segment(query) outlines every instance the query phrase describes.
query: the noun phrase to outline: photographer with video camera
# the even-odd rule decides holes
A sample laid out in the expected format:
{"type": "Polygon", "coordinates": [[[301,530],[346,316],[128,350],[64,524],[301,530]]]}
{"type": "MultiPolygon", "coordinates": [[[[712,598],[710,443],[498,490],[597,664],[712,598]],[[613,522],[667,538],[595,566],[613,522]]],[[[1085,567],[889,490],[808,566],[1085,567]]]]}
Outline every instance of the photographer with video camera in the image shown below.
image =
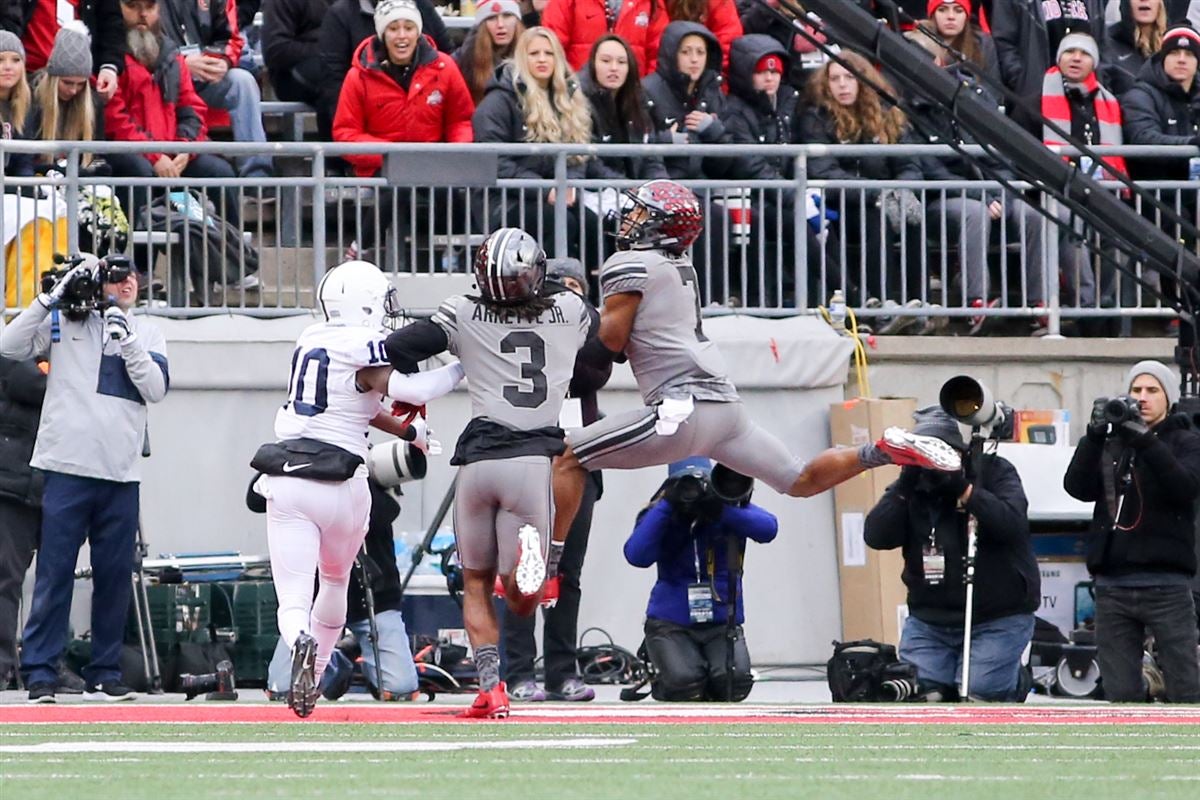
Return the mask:
{"type": "Polygon", "coordinates": [[[980,453],[974,464],[965,455],[970,451],[955,418],[938,406],[917,410],[914,433],[937,437],[963,454],[965,467],[957,472],[941,472],[908,465],[866,517],[863,537],[868,547],[879,550],[902,548],[909,615],[904,623],[899,650],[900,659],[916,666],[921,690],[929,700],[961,700],[958,686],[964,666],[964,627],[971,625],[968,696],[979,700],[1021,702],[1027,692],[1022,691],[1022,655],[1034,632],[1034,613],[1040,604],[1040,576],[1031,545],[1026,495],[1014,465],[996,454],[980,453]],[[972,613],[967,615],[970,518],[975,518],[977,542],[972,613]]]}
{"type": "Polygon", "coordinates": [[[138,277],[127,258],[117,256],[102,260],[84,253],[63,262],[62,267],[43,276],[43,291],[0,335],[0,355],[16,360],[45,356],[52,364],[31,465],[44,473],[42,528],[31,611],[24,630],[21,669],[31,702],[54,702],[59,661],[66,643],[76,563],[82,542],[90,542],[93,582],[91,662],[82,670],[86,683],[85,700],[130,700],[135,694],[122,683],[118,660],[129,606],[139,508],[139,458],[146,444],[147,404],[163,400],[169,384],[165,337],[149,318],[130,314],[138,295],[138,277]]]}
{"type": "Polygon", "coordinates": [[[1197,663],[1197,618],[1189,584],[1197,568],[1195,548],[1195,515],[1200,486],[1200,434],[1193,429],[1186,414],[1172,413],[1180,398],[1180,381],[1164,364],[1149,359],[1133,365],[1127,376],[1128,396],[1096,398],[1087,431],[1079,443],[1064,478],[1064,490],[1079,500],[1095,503],[1088,544],[1087,565],[1094,578],[1097,658],[1104,694],[1109,701],[1142,702],[1149,698],[1142,671],[1145,636],[1153,633],[1168,702],[1200,703],[1200,670],[1197,663]]]}
{"type": "Polygon", "coordinates": [[[750,658],[743,633],[742,570],[746,540],[768,543],[779,533],[776,516],[749,502],[754,481],[719,464],[713,469],[706,458],[694,458],[670,465],[668,478],[638,517],[634,530],[624,546],[625,559],[633,566],[644,568],[658,564],[658,578],[650,594],[645,625],[645,646],[657,674],[652,685],[652,696],[658,701],[743,701],[753,686],[750,658]]]}

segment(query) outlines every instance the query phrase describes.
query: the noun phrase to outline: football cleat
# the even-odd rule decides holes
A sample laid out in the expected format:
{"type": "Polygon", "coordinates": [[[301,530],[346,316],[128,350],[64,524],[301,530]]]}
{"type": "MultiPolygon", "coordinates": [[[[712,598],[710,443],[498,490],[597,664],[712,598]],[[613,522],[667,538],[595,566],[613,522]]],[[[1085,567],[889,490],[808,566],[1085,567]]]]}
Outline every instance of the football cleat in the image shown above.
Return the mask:
{"type": "Polygon", "coordinates": [[[953,447],[937,437],[915,434],[898,427],[892,427],[885,430],[883,436],[876,443],[876,447],[888,454],[894,464],[904,466],[913,466],[942,471],[953,472],[962,469],[962,458],[960,453],[953,447]]]}
{"type": "Polygon", "coordinates": [[[546,578],[546,564],[542,553],[540,533],[534,526],[526,524],[518,530],[518,558],[514,575],[518,591],[524,596],[532,596],[538,592],[546,578]]]}
{"type": "Polygon", "coordinates": [[[480,690],[472,705],[460,713],[459,717],[474,719],[503,719],[509,717],[509,701],[505,682],[500,682],[490,690],[480,690]]]}
{"type": "Polygon", "coordinates": [[[288,705],[299,718],[306,718],[313,713],[319,692],[315,674],[315,663],[317,647],[315,639],[307,633],[301,633],[293,646],[292,657],[291,683],[287,696],[288,705]]]}
{"type": "Polygon", "coordinates": [[[538,603],[544,608],[554,608],[557,604],[560,594],[560,579],[557,575],[548,579],[544,582],[543,593],[538,603]]]}

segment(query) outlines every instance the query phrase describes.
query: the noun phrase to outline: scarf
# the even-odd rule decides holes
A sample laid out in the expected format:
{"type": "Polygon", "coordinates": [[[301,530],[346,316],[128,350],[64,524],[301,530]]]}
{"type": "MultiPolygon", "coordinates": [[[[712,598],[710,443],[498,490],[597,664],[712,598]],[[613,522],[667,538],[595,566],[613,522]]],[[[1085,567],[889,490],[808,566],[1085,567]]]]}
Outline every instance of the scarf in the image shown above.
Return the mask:
{"type": "MultiPolygon", "coordinates": [[[[1093,98],[1099,137],[1098,145],[1123,145],[1121,109],[1115,96],[1100,85],[1094,71],[1083,81],[1082,86],[1087,95],[1093,98]]],[[[1065,81],[1056,65],[1047,71],[1044,78],[1041,105],[1042,115],[1066,131],[1071,131],[1071,108],[1066,94],[1065,81]]],[[[1123,156],[1106,156],[1101,159],[1104,166],[1104,179],[1114,179],[1117,174],[1127,175],[1128,171],[1123,156]]],[[[1045,125],[1043,136],[1046,146],[1066,145],[1049,127],[1045,125]]]]}

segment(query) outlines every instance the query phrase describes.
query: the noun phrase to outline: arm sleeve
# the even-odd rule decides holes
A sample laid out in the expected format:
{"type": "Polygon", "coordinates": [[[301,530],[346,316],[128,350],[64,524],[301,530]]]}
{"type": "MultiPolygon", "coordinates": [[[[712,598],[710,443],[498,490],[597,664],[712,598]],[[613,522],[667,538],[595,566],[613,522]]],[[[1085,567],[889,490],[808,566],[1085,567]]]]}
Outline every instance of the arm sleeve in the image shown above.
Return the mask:
{"type": "Polygon", "coordinates": [[[224,8],[211,14],[212,23],[210,39],[205,45],[214,49],[220,47],[222,56],[231,67],[238,65],[245,41],[240,31],[237,0],[224,0],[224,8]]]}
{"type": "Polygon", "coordinates": [[[600,277],[601,297],[606,298],[611,295],[629,292],[643,294],[648,280],[648,272],[645,264],[636,262],[622,261],[603,271],[600,277]]]}
{"type": "Polygon", "coordinates": [[[965,505],[966,510],[975,516],[978,522],[979,537],[984,540],[1010,544],[1029,540],[1028,504],[1020,477],[1011,463],[997,457],[988,457],[990,462],[983,480],[974,483],[970,497],[965,505]]]}
{"type": "Polygon", "coordinates": [[[207,113],[207,106],[195,90],[191,76],[180,54],[179,74],[180,84],[178,99],[175,106],[177,121],[176,139],[180,141],[201,141],[206,138],[207,126],[205,120],[207,113]]]}
{"type": "Polygon", "coordinates": [[[632,532],[625,544],[623,550],[627,562],[633,566],[641,568],[652,566],[658,559],[661,552],[662,541],[670,525],[670,508],[666,500],[660,500],[639,516],[632,532]]]}
{"type": "Polygon", "coordinates": [[[733,0],[711,0],[708,4],[706,25],[716,37],[722,49],[722,71],[728,75],[732,42],[743,35],[743,26],[736,6],[733,0]]]}
{"type": "Polygon", "coordinates": [[[475,105],[462,73],[452,59],[444,57],[447,63],[446,70],[451,73],[448,80],[448,101],[445,105],[446,111],[444,119],[443,141],[454,143],[471,143],[475,140],[472,122],[475,105]]]}
{"type": "Polygon", "coordinates": [[[390,334],[385,341],[384,348],[389,362],[395,370],[405,373],[417,373],[419,363],[448,349],[449,339],[445,329],[429,320],[420,320],[390,334]]]}
{"type": "Polygon", "coordinates": [[[1182,506],[1191,504],[1200,492],[1200,436],[1190,434],[1182,438],[1184,447],[1170,447],[1156,436],[1151,440],[1150,445],[1140,450],[1140,455],[1146,465],[1153,474],[1162,492],[1174,503],[1182,506]]]}
{"type": "Polygon", "coordinates": [[[417,0],[416,4],[422,19],[422,33],[426,36],[432,38],[438,50],[445,53],[451,53],[454,49],[454,43],[444,22],[432,3],[427,0],[417,0]]]}
{"type": "Polygon", "coordinates": [[[119,73],[124,67],[125,28],[119,2],[97,2],[94,22],[95,28],[92,32],[93,39],[94,73],[98,74],[100,69],[106,67],[114,69],[119,73]]]}
{"type": "Polygon", "coordinates": [[[744,507],[727,505],[723,507],[720,520],[721,524],[753,541],[760,543],[767,543],[773,541],[778,533],[778,520],[775,515],[758,506],[751,504],[744,507]]]}
{"type": "Polygon", "coordinates": [[[21,404],[32,407],[40,407],[43,403],[47,382],[47,376],[38,367],[32,359],[18,361],[11,361],[9,368],[1,382],[4,391],[14,400],[21,404]]]}
{"type": "Polygon", "coordinates": [[[571,32],[571,20],[574,16],[574,0],[549,0],[541,14],[540,24],[553,32],[558,38],[565,52],[569,52],[572,39],[571,32]]]}
{"type": "Polygon", "coordinates": [[[881,498],[866,516],[864,526],[864,541],[868,547],[878,550],[888,550],[902,547],[907,537],[908,527],[908,505],[911,499],[910,493],[901,481],[897,481],[888,487],[881,498]]]}
{"type": "Polygon", "coordinates": [[[1025,68],[1020,50],[1020,38],[1024,9],[1018,9],[1015,4],[1006,0],[996,0],[989,22],[999,64],[999,69],[1004,85],[1015,89],[1025,68]]]}
{"type": "Polygon", "coordinates": [[[414,373],[409,375],[394,371],[389,378],[387,396],[393,400],[414,405],[423,405],[446,394],[455,388],[465,375],[462,365],[458,361],[449,365],[425,372],[414,373]]]}
{"type": "MultiPolygon", "coordinates": [[[[125,84],[126,76],[122,75],[117,90],[104,106],[104,125],[106,134],[109,139],[116,141],[149,141],[150,137],[133,119],[129,112],[124,93],[128,90],[125,84]]],[[[162,154],[156,152],[143,154],[152,166],[162,154]]]]}
{"type": "MultiPolygon", "coordinates": [[[[365,91],[361,78],[356,71],[351,71],[346,77],[340,92],[332,129],[334,142],[385,142],[389,140],[368,134],[362,125],[366,117],[364,110],[366,104],[365,91]]],[[[347,154],[342,157],[357,168],[372,173],[382,168],[383,162],[382,154],[347,154]]]]}
{"type": "Polygon", "coordinates": [[[1124,118],[1124,131],[1127,144],[1176,145],[1186,145],[1192,143],[1192,137],[1188,136],[1163,133],[1162,124],[1155,110],[1153,100],[1140,88],[1133,88],[1120,100],[1124,118]]]}
{"type": "Polygon", "coordinates": [[[50,342],[50,328],[49,311],[40,301],[36,300],[0,331],[0,355],[15,360],[24,360],[48,353],[50,342]]]}
{"type": "Polygon", "coordinates": [[[169,386],[169,376],[165,342],[165,338],[156,326],[139,326],[137,337],[122,345],[121,352],[127,375],[147,403],[160,402],[165,396],[169,386]]]}
{"type": "MultiPolygon", "coordinates": [[[[511,111],[506,92],[495,90],[487,93],[475,109],[472,119],[472,126],[474,142],[508,143],[517,141],[516,134],[510,130],[509,122],[511,111]]],[[[498,178],[524,178],[537,179],[543,177],[535,171],[523,167],[523,159],[502,155],[498,159],[498,178]]]]}
{"type": "Polygon", "coordinates": [[[1063,483],[1064,489],[1071,497],[1084,502],[1095,502],[1103,497],[1103,488],[1100,467],[1100,461],[1103,451],[1103,441],[1097,442],[1086,435],[1079,443],[1066,470],[1063,483]]]}
{"type": "Polygon", "coordinates": [[[266,0],[263,9],[263,23],[262,36],[265,62],[276,72],[286,72],[311,54],[312,46],[300,40],[300,20],[296,14],[299,6],[280,0],[266,0]]]}

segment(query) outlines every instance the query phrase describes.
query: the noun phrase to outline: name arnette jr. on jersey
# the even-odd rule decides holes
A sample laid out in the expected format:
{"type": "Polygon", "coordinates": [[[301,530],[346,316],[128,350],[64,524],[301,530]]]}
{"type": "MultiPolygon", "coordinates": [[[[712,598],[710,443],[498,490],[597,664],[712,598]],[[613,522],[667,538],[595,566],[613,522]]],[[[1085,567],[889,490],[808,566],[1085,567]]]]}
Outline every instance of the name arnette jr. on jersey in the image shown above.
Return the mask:
{"type": "Polygon", "coordinates": [[[548,324],[575,324],[568,321],[561,308],[557,306],[553,306],[538,316],[526,315],[506,309],[502,310],[487,307],[481,304],[474,304],[471,319],[475,321],[504,325],[511,325],[525,323],[548,324]]]}

